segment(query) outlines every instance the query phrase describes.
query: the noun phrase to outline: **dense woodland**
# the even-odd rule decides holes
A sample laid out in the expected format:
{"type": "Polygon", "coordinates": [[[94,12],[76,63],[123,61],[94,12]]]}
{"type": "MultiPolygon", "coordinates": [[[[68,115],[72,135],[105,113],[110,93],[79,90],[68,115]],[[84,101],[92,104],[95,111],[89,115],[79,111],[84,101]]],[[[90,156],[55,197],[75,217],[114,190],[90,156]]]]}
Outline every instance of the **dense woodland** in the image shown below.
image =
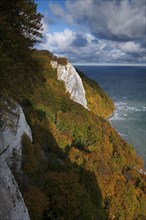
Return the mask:
{"type": "MultiPolygon", "coordinates": [[[[111,126],[106,119],[114,110],[114,106],[111,100],[100,88],[97,83],[84,76],[83,73],[79,73],[82,78],[86,93],[87,102],[91,111],[72,101],[67,93],[63,82],[57,80],[57,71],[51,67],[50,60],[57,60],[60,64],[65,65],[67,61],[63,58],[57,58],[51,53],[47,51],[38,51],[32,48],[34,44],[41,36],[40,32],[41,26],[41,16],[36,10],[36,5],[30,0],[0,0],[0,55],[1,96],[0,107],[3,114],[8,111],[5,100],[11,104],[11,100],[18,102],[23,108],[27,121],[31,128],[33,137],[33,142],[24,134],[22,138],[23,154],[21,171],[19,173],[13,166],[13,171],[29,211],[31,220],[77,220],[142,220],[146,219],[146,177],[137,171],[143,166],[142,160],[137,157],[133,147],[126,143],[111,126]]],[[[1,120],[1,125],[8,123],[6,120],[1,120]]]]}

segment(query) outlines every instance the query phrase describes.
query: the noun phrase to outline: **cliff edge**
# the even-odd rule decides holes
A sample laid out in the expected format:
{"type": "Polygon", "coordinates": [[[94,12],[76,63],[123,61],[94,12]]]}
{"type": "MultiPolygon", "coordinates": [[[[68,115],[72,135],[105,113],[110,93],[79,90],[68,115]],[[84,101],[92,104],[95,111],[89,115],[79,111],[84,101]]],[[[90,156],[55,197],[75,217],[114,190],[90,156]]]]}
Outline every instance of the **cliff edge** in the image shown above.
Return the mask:
{"type": "Polygon", "coordinates": [[[64,81],[67,93],[68,91],[71,99],[76,102],[80,104],[86,108],[88,108],[87,105],[87,101],[85,95],[85,90],[83,85],[82,80],[78,73],[77,73],[75,69],[72,65],[71,63],[67,62],[67,64],[65,65],[58,64],[58,62],[56,61],[51,61],[51,63],[52,67],[57,69],[57,72],[58,80],[60,80],[64,81]]]}

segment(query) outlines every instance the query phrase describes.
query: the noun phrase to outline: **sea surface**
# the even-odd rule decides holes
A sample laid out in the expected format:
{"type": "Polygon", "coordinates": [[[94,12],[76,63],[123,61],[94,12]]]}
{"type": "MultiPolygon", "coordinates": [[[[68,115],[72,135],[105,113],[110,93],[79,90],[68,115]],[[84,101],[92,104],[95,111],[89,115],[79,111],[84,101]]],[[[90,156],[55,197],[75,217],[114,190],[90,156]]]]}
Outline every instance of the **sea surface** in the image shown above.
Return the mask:
{"type": "Polygon", "coordinates": [[[136,150],[137,154],[141,156],[145,161],[145,169],[146,167],[146,67],[142,66],[111,66],[74,66],[81,71],[90,78],[96,80],[102,89],[111,97],[115,104],[116,109],[113,115],[110,119],[110,123],[127,142],[133,145],[136,150]]]}

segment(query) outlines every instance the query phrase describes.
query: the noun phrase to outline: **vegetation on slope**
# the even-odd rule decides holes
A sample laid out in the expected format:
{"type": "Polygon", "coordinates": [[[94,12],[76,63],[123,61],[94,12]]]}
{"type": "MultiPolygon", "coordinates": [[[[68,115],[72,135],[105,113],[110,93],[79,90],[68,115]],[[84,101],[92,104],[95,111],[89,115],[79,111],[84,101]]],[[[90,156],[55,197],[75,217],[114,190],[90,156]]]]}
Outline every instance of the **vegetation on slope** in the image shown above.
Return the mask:
{"type": "Polygon", "coordinates": [[[23,169],[25,177],[19,180],[25,200],[30,212],[31,219],[92,219],[128,219],[142,219],[146,216],[145,209],[145,187],[144,177],[136,171],[142,166],[142,162],[136,157],[135,152],[132,147],[125,142],[110,125],[107,121],[84,108],[80,105],[70,100],[69,95],[65,92],[65,88],[63,82],[57,80],[57,74],[55,70],[51,68],[50,59],[44,51],[35,53],[40,61],[44,71],[43,73],[47,83],[35,90],[33,96],[27,100],[23,100],[23,107],[28,121],[31,127],[33,134],[33,144],[25,135],[22,140],[23,148],[23,169]],[[27,175],[27,182],[25,180],[27,175]]]}
{"type": "MultiPolygon", "coordinates": [[[[140,160],[136,157],[135,152],[132,147],[125,142],[121,138],[108,122],[98,115],[105,117],[109,115],[113,108],[109,101],[106,101],[104,105],[99,101],[99,109],[93,109],[94,101],[92,95],[92,91],[99,100],[107,100],[105,96],[93,81],[89,81],[84,75],[84,85],[87,90],[87,98],[92,111],[89,111],[82,106],[70,100],[69,94],[65,92],[65,88],[63,82],[57,80],[57,74],[55,70],[51,68],[50,60],[55,58],[49,52],[43,51],[33,51],[32,46],[39,34],[40,22],[41,17],[36,11],[36,7],[33,1],[23,0],[15,0],[13,1],[3,0],[0,2],[1,22],[1,33],[2,39],[0,43],[0,52],[1,56],[0,60],[1,74],[1,93],[4,101],[0,103],[0,107],[4,110],[4,106],[5,100],[16,99],[23,108],[28,122],[31,127],[33,136],[33,144],[25,134],[22,139],[23,151],[23,158],[22,169],[20,174],[15,173],[17,180],[29,211],[30,216],[32,220],[39,220],[43,219],[54,220],[72,220],[76,219],[81,220],[107,219],[114,220],[142,220],[146,218],[145,201],[146,186],[145,183],[145,177],[137,171],[142,165],[140,160]],[[27,36],[27,30],[31,31],[27,36]],[[34,24],[33,28],[29,26],[34,24]]],[[[58,61],[65,65],[65,58],[58,61]]]]}
{"type": "Polygon", "coordinates": [[[102,117],[107,118],[113,113],[114,109],[114,104],[108,95],[104,92],[103,91],[97,83],[96,81],[92,80],[85,76],[85,74],[78,70],[77,71],[81,77],[83,81],[83,83],[86,93],[87,104],[89,109],[96,114],[102,117]]]}

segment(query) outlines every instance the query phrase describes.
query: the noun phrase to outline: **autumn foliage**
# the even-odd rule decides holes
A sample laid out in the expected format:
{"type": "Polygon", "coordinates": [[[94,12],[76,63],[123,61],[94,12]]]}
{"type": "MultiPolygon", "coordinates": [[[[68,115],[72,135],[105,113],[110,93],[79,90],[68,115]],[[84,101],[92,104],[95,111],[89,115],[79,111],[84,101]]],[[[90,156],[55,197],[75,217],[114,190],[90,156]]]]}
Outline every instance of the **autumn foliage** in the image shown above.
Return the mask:
{"type": "MultiPolygon", "coordinates": [[[[92,112],[85,109],[80,105],[70,100],[69,95],[65,90],[63,82],[57,80],[57,72],[44,62],[50,62],[50,57],[38,52],[39,59],[44,70],[43,74],[46,79],[46,83],[35,90],[33,95],[29,101],[23,101],[23,107],[27,119],[31,127],[33,136],[33,144],[25,134],[22,139],[23,151],[23,164],[22,168],[29,181],[26,182],[26,186],[22,187],[25,200],[28,206],[31,219],[40,219],[67,219],[71,220],[78,219],[80,220],[107,219],[131,220],[144,219],[146,215],[145,204],[145,190],[146,186],[145,181],[145,176],[139,173],[138,169],[143,166],[142,161],[137,157],[133,148],[122,139],[106,120],[92,112]],[[38,195],[33,196],[33,190],[38,191],[38,195]],[[41,205],[37,207],[37,202],[40,198],[41,205]]],[[[106,117],[105,110],[109,106],[105,104],[103,112],[106,117]]],[[[92,83],[87,85],[92,91],[92,83]]],[[[112,107],[106,111],[110,114],[112,107]]]]}
{"type": "MultiPolygon", "coordinates": [[[[61,65],[66,65],[68,59],[64,58],[58,58],[48,51],[39,51],[33,49],[34,44],[41,35],[41,15],[37,13],[34,1],[26,0],[0,0],[1,24],[1,41],[0,43],[1,91],[0,107],[2,116],[4,111],[8,112],[7,104],[13,109],[10,103],[13,99],[22,106],[28,123],[32,131],[33,140],[32,143],[25,133],[22,138],[22,167],[19,173],[14,173],[28,209],[31,220],[130,220],[142,220],[146,219],[146,176],[140,173],[139,169],[143,167],[143,161],[137,157],[133,147],[126,143],[105,119],[114,111],[114,105],[112,101],[102,90],[95,81],[89,79],[82,73],[78,72],[82,78],[86,93],[86,98],[90,111],[79,104],[72,101],[68,93],[66,92],[64,83],[57,80],[57,71],[51,67],[51,61],[56,61],[61,65]]],[[[6,116],[2,122],[1,117],[0,118],[2,126],[7,123],[6,116]]]]}

